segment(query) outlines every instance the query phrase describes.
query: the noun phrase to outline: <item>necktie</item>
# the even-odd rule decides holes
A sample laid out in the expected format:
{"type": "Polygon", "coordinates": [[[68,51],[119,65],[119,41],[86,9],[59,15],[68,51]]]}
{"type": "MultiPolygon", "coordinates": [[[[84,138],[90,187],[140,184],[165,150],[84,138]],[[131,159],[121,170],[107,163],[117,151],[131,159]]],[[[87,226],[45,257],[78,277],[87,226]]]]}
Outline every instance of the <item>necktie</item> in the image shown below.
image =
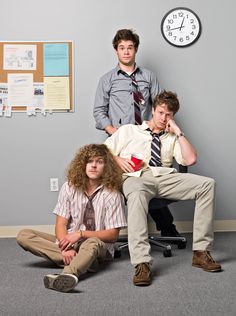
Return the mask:
{"type": "Polygon", "coordinates": [[[144,98],[142,94],[138,89],[138,84],[135,78],[135,77],[134,73],[130,75],[130,77],[132,80],[132,84],[134,88],[133,93],[134,105],[135,123],[136,125],[140,125],[142,124],[142,120],[141,115],[140,105],[144,104],[144,98]]]}
{"type": "MultiPolygon", "coordinates": [[[[160,166],[162,165],[161,160],[161,153],[160,151],[161,147],[160,136],[164,134],[164,131],[159,132],[161,133],[153,133],[151,132],[152,139],[151,148],[151,158],[149,162],[149,165],[152,166],[157,167],[155,166],[160,166]]],[[[150,129],[147,130],[151,131],[150,129]]]]}
{"type": "Polygon", "coordinates": [[[99,188],[98,190],[94,192],[91,196],[86,195],[86,193],[84,194],[88,197],[88,201],[86,205],[84,215],[83,222],[84,226],[85,224],[86,230],[94,231],[96,230],[95,217],[95,213],[94,209],[93,204],[92,202],[95,196],[100,190],[99,188]]]}

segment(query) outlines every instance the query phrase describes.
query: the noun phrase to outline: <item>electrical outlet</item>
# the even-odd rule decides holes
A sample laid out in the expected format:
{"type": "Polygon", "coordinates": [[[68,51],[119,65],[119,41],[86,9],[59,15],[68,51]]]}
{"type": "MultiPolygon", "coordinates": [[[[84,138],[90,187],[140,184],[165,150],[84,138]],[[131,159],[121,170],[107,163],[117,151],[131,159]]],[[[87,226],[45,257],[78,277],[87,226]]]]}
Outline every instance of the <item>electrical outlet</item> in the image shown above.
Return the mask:
{"type": "Polygon", "coordinates": [[[50,191],[54,191],[54,192],[59,190],[58,179],[59,178],[50,178],[50,191]]]}

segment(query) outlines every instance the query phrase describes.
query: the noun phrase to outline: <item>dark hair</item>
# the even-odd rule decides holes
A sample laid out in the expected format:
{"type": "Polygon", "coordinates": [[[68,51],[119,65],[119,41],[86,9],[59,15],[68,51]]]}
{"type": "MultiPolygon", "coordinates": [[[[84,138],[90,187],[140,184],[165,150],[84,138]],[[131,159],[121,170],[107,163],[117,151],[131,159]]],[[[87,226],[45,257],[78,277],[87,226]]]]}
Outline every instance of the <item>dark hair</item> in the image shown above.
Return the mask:
{"type": "Polygon", "coordinates": [[[118,30],[114,38],[113,39],[112,43],[115,50],[117,50],[119,44],[122,40],[127,41],[132,41],[134,44],[135,49],[137,50],[139,46],[139,36],[131,29],[120,29],[122,30],[118,30]]]}
{"type": "Polygon", "coordinates": [[[111,190],[120,190],[122,183],[122,171],[116,162],[113,155],[105,144],[91,144],[83,147],[77,152],[74,158],[69,165],[67,171],[67,179],[70,185],[73,185],[75,189],[80,189],[85,190],[87,189],[88,177],[86,174],[86,166],[89,160],[94,157],[103,157],[105,164],[103,174],[101,178],[101,183],[107,188],[111,190]]]}
{"type": "Polygon", "coordinates": [[[156,96],[153,102],[153,105],[154,111],[158,105],[164,104],[167,106],[168,110],[174,113],[174,114],[178,112],[180,106],[178,98],[176,93],[169,91],[164,90],[159,94],[156,96]]]}

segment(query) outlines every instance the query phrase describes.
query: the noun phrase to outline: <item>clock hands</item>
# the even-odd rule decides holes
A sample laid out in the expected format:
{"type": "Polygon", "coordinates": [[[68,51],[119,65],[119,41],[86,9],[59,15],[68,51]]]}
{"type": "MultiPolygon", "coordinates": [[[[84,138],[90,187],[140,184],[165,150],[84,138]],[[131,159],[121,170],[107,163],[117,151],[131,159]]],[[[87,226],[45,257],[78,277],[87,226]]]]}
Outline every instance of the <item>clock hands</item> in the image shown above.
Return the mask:
{"type": "Polygon", "coordinates": [[[182,31],[180,30],[186,26],[183,25],[185,18],[186,17],[184,17],[180,26],[178,27],[177,27],[167,30],[170,31],[174,30],[179,29],[179,31],[182,31]]]}
{"type": "Polygon", "coordinates": [[[181,30],[184,26],[183,25],[185,17],[184,17],[182,21],[181,25],[179,29],[181,32],[181,30]]]}
{"type": "Polygon", "coordinates": [[[169,31],[176,30],[177,29],[182,30],[180,29],[186,27],[182,25],[180,27],[176,27],[168,30],[169,31]]]}

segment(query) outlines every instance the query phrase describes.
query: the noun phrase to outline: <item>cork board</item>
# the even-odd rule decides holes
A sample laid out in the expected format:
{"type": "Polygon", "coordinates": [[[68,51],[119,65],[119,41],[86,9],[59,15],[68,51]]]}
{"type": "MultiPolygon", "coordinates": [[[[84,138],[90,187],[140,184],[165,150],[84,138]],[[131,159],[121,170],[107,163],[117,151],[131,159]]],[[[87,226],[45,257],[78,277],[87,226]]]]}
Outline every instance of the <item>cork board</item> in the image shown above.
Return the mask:
{"type": "MultiPolygon", "coordinates": [[[[0,84],[8,83],[8,74],[26,74],[28,73],[33,74],[33,83],[40,83],[44,84],[45,78],[53,78],[54,74],[50,75],[50,73],[45,75],[45,44],[48,48],[51,43],[53,48],[56,44],[63,44],[63,47],[66,47],[68,52],[67,56],[68,60],[68,72],[61,75],[57,76],[61,78],[66,78],[66,82],[68,82],[68,105],[66,109],[62,106],[61,108],[55,107],[56,108],[51,107],[49,111],[64,112],[72,112],[73,108],[73,41],[29,41],[18,42],[10,41],[5,42],[1,41],[0,43],[0,84]],[[34,45],[34,49],[36,46],[36,50],[35,66],[28,70],[25,67],[22,71],[19,66],[14,69],[8,69],[11,67],[6,67],[6,61],[4,58],[4,48],[9,47],[12,45],[16,47],[28,47],[26,45],[34,45]]],[[[27,110],[27,106],[15,106],[11,103],[13,112],[21,112],[27,110]]],[[[57,62],[59,67],[60,58],[58,58],[57,62]]],[[[53,56],[52,59],[53,62],[53,56]]]]}

